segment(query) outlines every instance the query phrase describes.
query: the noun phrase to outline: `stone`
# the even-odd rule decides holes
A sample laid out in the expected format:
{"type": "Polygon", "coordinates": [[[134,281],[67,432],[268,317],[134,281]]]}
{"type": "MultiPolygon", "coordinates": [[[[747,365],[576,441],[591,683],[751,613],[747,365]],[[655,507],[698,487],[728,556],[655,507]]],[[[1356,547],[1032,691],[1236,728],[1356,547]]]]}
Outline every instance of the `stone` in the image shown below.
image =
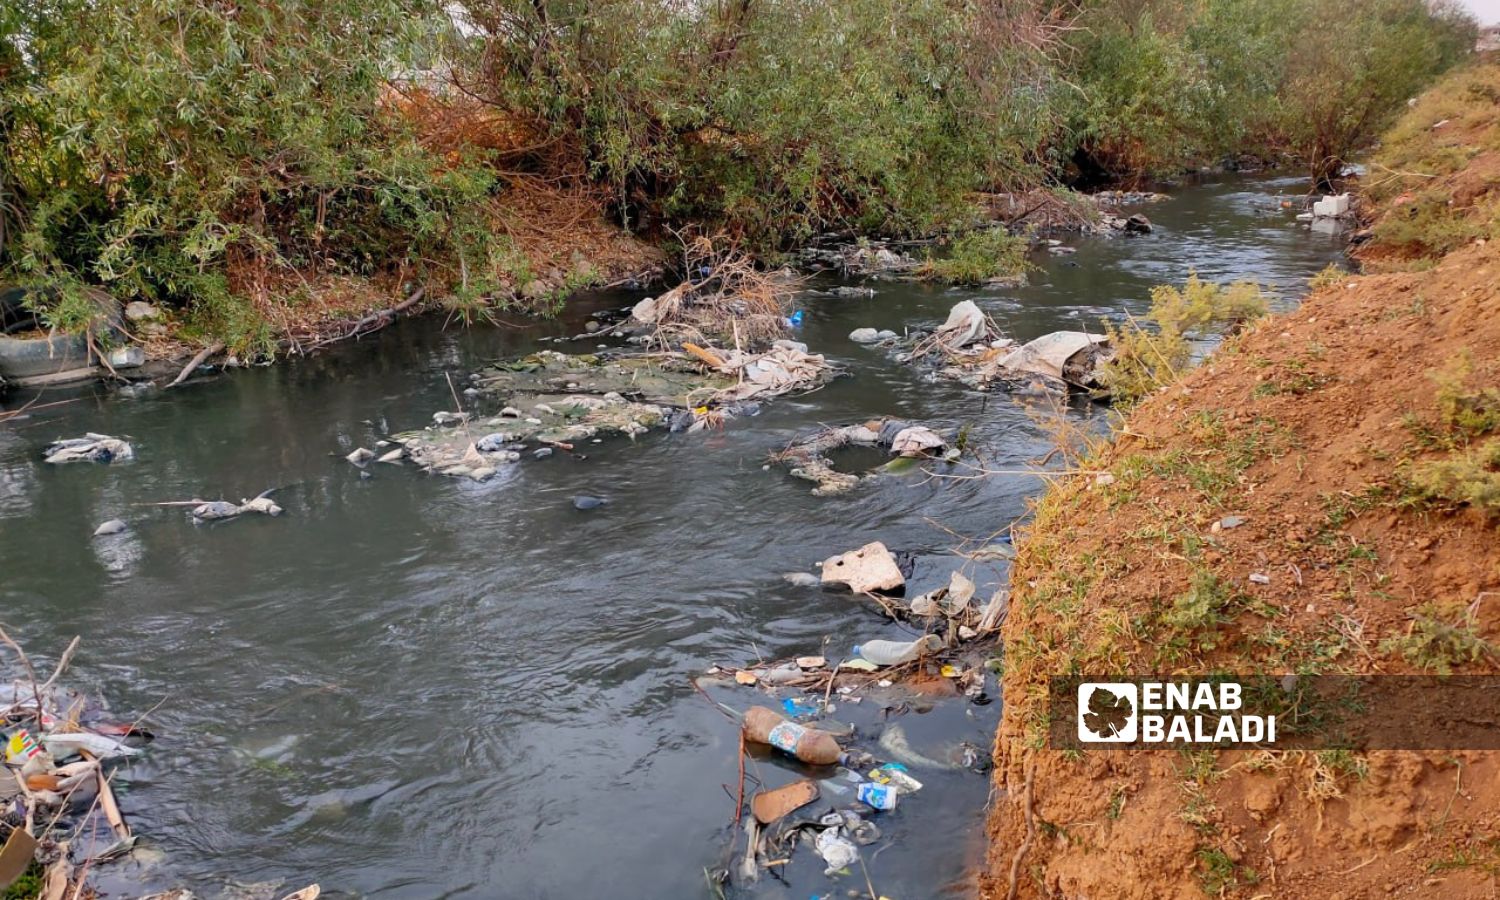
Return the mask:
{"type": "Polygon", "coordinates": [[[159,308],[148,302],[136,300],[129,303],[125,306],[124,313],[125,318],[131,322],[143,322],[161,318],[161,313],[159,308]]]}
{"type": "Polygon", "coordinates": [[[894,340],[899,338],[899,336],[896,332],[889,330],[882,330],[877,333],[877,338],[881,341],[894,340]]]}
{"type": "Polygon", "coordinates": [[[783,574],[782,579],[793,586],[802,587],[815,587],[820,585],[821,581],[819,577],[810,573],[804,572],[790,572],[783,574]]]}
{"type": "Polygon", "coordinates": [[[127,529],[127,525],[122,519],[111,519],[99,525],[92,534],[96,537],[112,535],[120,533],[127,529]]]}
{"type": "Polygon", "coordinates": [[[849,338],[852,342],[864,344],[873,343],[879,340],[879,333],[876,329],[868,327],[856,329],[850,333],[849,338]]]}
{"type": "Polygon", "coordinates": [[[1145,215],[1137,213],[1125,218],[1124,227],[1124,231],[1128,233],[1142,234],[1151,233],[1153,229],[1152,223],[1145,215]]]}
{"type": "Polygon", "coordinates": [[[389,451],[379,457],[377,461],[383,463],[392,463],[399,464],[405,452],[404,448],[398,448],[389,451]]]}
{"type": "Polygon", "coordinates": [[[135,368],[144,364],[146,357],[144,349],[136,345],[129,345],[112,349],[107,353],[106,358],[110,366],[116,369],[135,368]]]}
{"type": "Polygon", "coordinates": [[[359,447],[345,456],[346,460],[354,465],[361,466],[375,458],[375,454],[367,448],[359,447]]]}
{"type": "Polygon", "coordinates": [[[601,507],[607,503],[607,499],[588,495],[576,495],[572,501],[575,509],[587,511],[601,507]]]}
{"type": "Polygon", "coordinates": [[[601,324],[595,320],[589,320],[584,327],[585,331],[591,333],[597,332],[601,328],[601,324]]]}
{"type": "Polygon", "coordinates": [[[478,450],[483,453],[493,453],[503,451],[511,441],[510,437],[504,433],[496,432],[484,436],[477,441],[475,445],[478,450]]]}
{"type": "Polygon", "coordinates": [[[554,452],[553,448],[549,447],[542,447],[535,450],[532,454],[534,458],[539,459],[550,457],[554,452]]]}
{"type": "Polygon", "coordinates": [[[474,480],[482,482],[493,476],[496,470],[491,467],[481,467],[473,470],[469,473],[469,477],[474,480]]]}

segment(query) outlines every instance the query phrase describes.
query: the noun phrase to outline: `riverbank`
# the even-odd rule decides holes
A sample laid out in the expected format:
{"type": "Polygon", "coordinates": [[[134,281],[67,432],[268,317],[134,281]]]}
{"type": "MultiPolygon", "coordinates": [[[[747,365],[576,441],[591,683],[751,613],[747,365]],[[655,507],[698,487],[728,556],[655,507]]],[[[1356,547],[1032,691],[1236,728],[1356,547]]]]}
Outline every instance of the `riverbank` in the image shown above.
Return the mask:
{"type": "MultiPolygon", "coordinates": [[[[821,390],[705,430],[593,439],[500,467],[487,481],[430,476],[409,463],[350,465],[348,454],[434,422],[434,412],[489,403],[464,395],[471,374],[545,350],[615,354],[637,346],[601,327],[641,300],[642,291],[581,292],[556,319],[454,328],[439,314],[400,320],[367,340],[343,342],[281,365],[240,369],[163,392],[87,384],[58,389],[0,430],[0,540],[7,566],[0,594],[8,631],[40,653],[85,638],[69,680],[128,714],[148,709],[156,742],[117,774],[123,808],[145,851],[93,871],[99,890],[130,898],[185,885],[200,894],[275,881],[283,893],[315,880],[332,892],[429,896],[475,893],[497,883],[512,895],[699,897],[729,842],[739,755],[737,729],[690,684],[707,669],[823,652],[831,664],[868,639],[911,640],[917,630],[890,621],[875,604],[785,581],[784,575],[876,539],[915,562],[908,598],[948,584],[961,569],[988,601],[1010,566],[1001,546],[973,561],[952,552],[961,537],[981,541],[1025,510],[1039,477],[934,478],[917,469],[873,479],[838,497],[819,497],[767,457],[819,428],[895,416],[956,435],[995,468],[1026,469],[1049,450],[1049,402],[1015,403],[893,360],[891,349],[850,341],[856,328],[932,330],[961,302],[973,302],[1017,340],[1143,314],[1153,285],[1178,279],[1192,266],[1213,282],[1256,277],[1290,292],[1335,258],[1342,244],[1299,223],[1282,202],[1302,195],[1304,179],[1230,176],[1189,184],[1143,209],[1157,227],[1137,237],[1062,235],[1068,254],[1039,250],[1024,286],[957,287],[820,274],[807,283],[795,338],[848,373],[821,390]],[[44,463],[52,439],[89,432],[127,437],[136,458],[106,465],[44,463]],[[198,523],[173,499],[249,499],[270,488],[283,514],[198,523]],[[99,523],[119,518],[127,530],[91,538],[99,523]],[[609,501],[588,511],[574,505],[580,494],[609,501]]],[[[914,773],[924,788],[875,820],[885,838],[863,855],[873,885],[889,898],[932,896],[935,872],[961,873],[983,828],[987,775],[946,769],[914,773]]],[[[959,744],[989,746],[1003,706],[956,696],[935,670],[931,712],[834,698],[837,720],[861,729],[853,745],[869,747],[897,724],[914,752],[937,759],[959,744]]],[[[773,870],[801,896],[862,888],[863,872],[831,880],[812,846],[773,870]]],[[[746,794],[810,775],[792,762],[759,756],[746,762],[746,794]]],[[[1063,414],[1081,429],[1102,424],[1102,407],[1079,402],[1063,414]]],[[[856,472],[883,459],[854,449],[837,464],[856,472]]],[[[735,684],[722,699],[738,709],[762,698],[735,684]]],[[[854,802],[831,788],[817,816],[854,802]]]]}
{"type": "Polygon", "coordinates": [[[982,897],[1476,896],[1495,887],[1499,758],[1479,751],[1064,751],[1047,748],[1048,680],[1058,675],[1251,674],[1495,673],[1500,623],[1495,456],[1500,417],[1495,168],[1500,162],[1500,68],[1491,63],[1456,72],[1411,107],[1376,156],[1364,188],[1372,239],[1360,249],[1367,275],[1327,273],[1296,311],[1262,321],[1131,412],[1115,440],[1094,450],[1079,467],[1104,474],[1062,482],[1039,501],[1012,571],[1012,606],[1003,637],[1005,713],[997,739],[989,856],[980,884],[982,897]]]}

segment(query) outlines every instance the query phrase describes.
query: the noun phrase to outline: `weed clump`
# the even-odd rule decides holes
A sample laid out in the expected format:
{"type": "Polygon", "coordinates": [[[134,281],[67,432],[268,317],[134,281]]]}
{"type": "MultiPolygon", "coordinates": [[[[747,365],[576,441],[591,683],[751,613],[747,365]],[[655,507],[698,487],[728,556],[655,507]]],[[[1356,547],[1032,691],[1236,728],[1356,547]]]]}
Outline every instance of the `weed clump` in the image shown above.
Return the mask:
{"type": "Polygon", "coordinates": [[[1500,518],[1500,438],[1493,438],[1477,448],[1452,454],[1447,458],[1422,462],[1413,467],[1411,478],[1412,484],[1423,499],[1467,505],[1484,513],[1491,518],[1500,518]]]}
{"type": "Polygon", "coordinates": [[[952,284],[967,285],[980,284],[997,279],[1020,277],[1031,267],[1026,257],[1028,243],[1025,238],[1011,234],[1001,228],[971,232],[955,240],[948,256],[939,258],[930,256],[917,271],[918,277],[952,284]]]}
{"type": "Polygon", "coordinates": [[[1450,674],[1455,667],[1495,657],[1495,647],[1477,633],[1473,609],[1454,609],[1452,605],[1426,603],[1413,612],[1406,634],[1385,639],[1379,647],[1382,653],[1398,655],[1414,667],[1444,675],[1450,674]]]}
{"type": "Polygon", "coordinates": [[[1124,329],[1108,326],[1111,342],[1117,349],[1116,359],[1102,372],[1101,382],[1116,402],[1135,402],[1157,389],[1175,381],[1192,360],[1194,352],[1193,341],[1205,338],[1216,329],[1231,333],[1267,313],[1266,299],[1259,285],[1249,282],[1236,282],[1224,285],[1202,280],[1194,272],[1181,289],[1165,284],[1153,289],[1148,320],[1154,331],[1133,322],[1124,329]]]}

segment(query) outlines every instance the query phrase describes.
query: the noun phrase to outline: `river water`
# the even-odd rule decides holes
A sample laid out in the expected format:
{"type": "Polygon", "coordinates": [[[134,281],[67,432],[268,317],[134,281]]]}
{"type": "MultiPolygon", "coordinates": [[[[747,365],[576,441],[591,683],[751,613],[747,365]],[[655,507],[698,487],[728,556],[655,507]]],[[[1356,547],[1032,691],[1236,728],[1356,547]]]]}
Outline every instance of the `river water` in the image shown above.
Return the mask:
{"type": "MultiPolygon", "coordinates": [[[[876,281],[874,299],[809,298],[800,337],[853,375],[804,398],[780,400],[716,433],[648,435],[580,446],[587,458],[526,459],[486,484],[425,476],[409,467],[374,466],[366,479],[341,455],[452,407],[449,384],[495,358],[528,352],[539,338],[576,333],[591,312],[634,302],[638,293],[579,296],[561,320],[515,328],[446,326],[436,317],[401,322],[371,339],[270,368],[240,371],[132,399],[99,387],[49,390],[43,399],[72,401],[0,427],[0,619],[33,653],[50,661],[74,633],[84,642],[70,677],[130,718],[149,709],[158,740],[117,776],[123,809],[149,850],[98,870],[97,883],[121,897],[184,884],[203,897],[265,895],[319,881],[328,895],[379,897],[651,898],[711,896],[703,870],[721,864],[737,779],[737,730],[688,680],[709,666],[819,652],[842,657],[862,637],[903,637],[901,630],[848,596],[788,585],[779,575],[875,539],[917,555],[913,591],[938,586],[956,565],[953,534],[988,535],[1023,514],[1040,481],[1023,475],[964,480],[893,477],[829,500],[763,463],[766,454],[816,426],[891,415],[946,427],[966,426],[992,466],[1015,469],[1042,455],[1052,440],[1020,403],[925,379],[845,337],[854,328],[941,322],[952,303],[972,297],[1019,340],[1144,311],[1151,285],[1181,282],[1192,268],[1206,279],[1254,278],[1291,299],[1342,247],[1296,223],[1275,201],[1303,191],[1298,179],[1224,178],[1186,187],[1144,210],[1158,227],[1149,237],[1068,239],[1076,255],[1044,255],[1026,288],[961,290],[876,281]],[[40,450],[51,439],[90,431],[130,436],[138,459],[116,465],[44,467],[40,450]],[[248,498],[272,486],[285,515],[195,527],[180,509],[142,505],[181,498],[248,498]],[[132,523],[124,535],[90,540],[95,525],[116,516],[132,523]],[[605,508],[580,513],[569,500],[577,492],[608,497],[605,508]]],[[[893,899],[964,894],[966,869],[978,859],[988,778],[972,770],[919,773],[927,787],[878,820],[885,837],[865,852],[871,883],[893,899]]],[[[958,740],[987,748],[1002,706],[957,700],[895,716],[916,748],[933,756],[958,740]]],[[[829,879],[809,846],[782,871],[739,896],[844,896],[865,878],[829,879]]],[[[793,767],[761,756],[750,771],[769,786],[792,780],[793,767]]],[[[839,717],[878,735],[880,709],[843,703],[839,717]]],[[[977,571],[983,597],[1005,576],[1003,565],[977,571]]],[[[740,709],[762,697],[725,688],[714,696],[740,709]]],[[[1104,412],[1083,402],[1066,413],[1102,427],[1104,412]]]]}

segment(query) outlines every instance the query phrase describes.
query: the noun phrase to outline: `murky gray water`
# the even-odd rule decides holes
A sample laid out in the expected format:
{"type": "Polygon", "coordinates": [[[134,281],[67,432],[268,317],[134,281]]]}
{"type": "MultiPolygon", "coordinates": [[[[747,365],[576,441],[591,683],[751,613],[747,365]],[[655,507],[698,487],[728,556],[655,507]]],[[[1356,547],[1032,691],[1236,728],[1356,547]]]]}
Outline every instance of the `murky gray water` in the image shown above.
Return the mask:
{"type": "MultiPolygon", "coordinates": [[[[589,459],[528,460],[482,485],[378,465],[367,481],[341,455],[452,406],[448,384],[495,357],[525,352],[539,335],[573,333],[591,310],[629,303],[636,295],[581,297],[564,321],[517,330],[444,328],[437,318],[397,324],[374,339],[268,369],[239,372],[136,400],[95,388],[49,391],[44,400],[83,398],[0,427],[0,617],[34,653],[51,658],[74,633],[85,639],[72,676],[130,716],[155,706],[153,749],[118,775],[125,814],[162,858],[113,864],[98,875],[117,897],[182,883],[211,898],[233,883],[321,884],[332,895],[381,897],[650,898],[708,896],[703,869],[718,864],[733,808],[737,731],[688,684],[705,666],[818,651],[841,657],[858,639],[902,633],[849,596],[791,587],[779,575],[874,539],[920,554],[913,590],[933,588],[955,564],[949,534],[987,535],[1021,514],[1039,482],[1022,476],[970,481],[895,478],[823,501],[780,471],[762,471],[764,456],[808,428],[891,415],[970,429],[993,465],[1013,468],[1040,455],[1048,438],[1010,399],[930,382],[845,338],[851,328],[940,321],[954,302],[972,296],[1019,340],[1143,310],[1152,284],[1181,281],[1192,268],[1209,280],[1248,276],[1292,294],[1340,248],[1274,209],[1274,194],[1301,192],[1298,180],[1220,180],[1146,208],[1158,231],[1133,239],[1071,239],[1076,255],[1046,258],[1026,289],[968,291],[879,282],[874,300],[812,300],[800,338],[844,364],[854,376],[709,434],[660,434],[579,447],[589,459]],[[43,467],[40,451],[48,440],[89,430],[132,437],[139,457],[131,464],[43,467]],[[286,515],[196,528],[181,510],[141,504],[192,497],[241,499],[276,485],[286,515]],[[117,515],[133,525],[124,536],[90,540],[94,526],[117,515]],[[580,513],[568,501],[577,492],[610,497],[604,510],[580,513]]],[[[868,866],[878,892],[901,899],[939,895],[976,856],[988,783],[979,773],[930,773],[926,788],[880,819],[889,844],[868,866]]],[[[963,739],[986,746],[1001,708],[956,702],[900,720],[920,750],[963,739]]],[[[778,880],[765,878],[755,895],[809,897],[863,887],[863,877],[831,882],[808,847],[778,880]]],[[[764,758],[754,764],[769,785],[792,779],[791,767],[764,758]]],[[[878,710],[844,705],[843,718],[869,726],[878,710]]],[[[753,693],[722,695],[744,707],[753,693]]],[[[1101,416],[1084,403],[1070,415],[1101,416]]]]}

